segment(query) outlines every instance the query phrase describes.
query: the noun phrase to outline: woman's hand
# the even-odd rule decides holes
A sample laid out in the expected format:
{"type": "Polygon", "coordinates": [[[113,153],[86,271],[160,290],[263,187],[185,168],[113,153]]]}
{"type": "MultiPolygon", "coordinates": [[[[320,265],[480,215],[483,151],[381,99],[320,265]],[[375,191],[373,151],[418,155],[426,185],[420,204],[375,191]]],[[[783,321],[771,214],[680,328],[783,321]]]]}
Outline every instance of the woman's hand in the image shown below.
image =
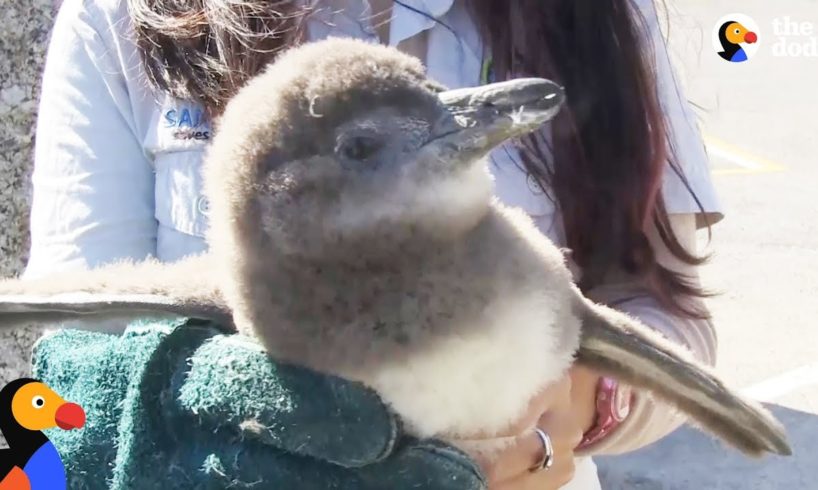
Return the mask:
{"type": "Polygon", "coordinates": [[[489,490],[545,490],[558,489],[572,480],[574,475],[574,449],[581,441],[584,434],[593,424],[596,416],[595,405],[595,389],[598,376],[585,368],[575,367],[563,379],[547,388],[532,400],[525,415],[504,434],[497,437],[515,436],[514,443],[490,460],[482,456],[475,456],[489,482],[489,490]],[[544,431],[551,439],[554,451],[553,464],[550,468],[532,472],[531,468],[541,461],[544,449],[540,438],[531,428],[535,426],[544,431]]]}

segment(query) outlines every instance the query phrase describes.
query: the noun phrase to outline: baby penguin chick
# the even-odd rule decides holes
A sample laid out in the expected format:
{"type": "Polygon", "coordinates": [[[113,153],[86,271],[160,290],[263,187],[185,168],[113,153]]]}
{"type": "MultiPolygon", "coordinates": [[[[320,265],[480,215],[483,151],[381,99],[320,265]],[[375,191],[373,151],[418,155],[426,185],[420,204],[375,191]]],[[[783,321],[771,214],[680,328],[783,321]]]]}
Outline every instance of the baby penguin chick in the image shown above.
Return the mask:
{"type": "Polygon", "coordinates": [[[739,397],[690,356],[627,316],[586,300],[577,288],[559,250],[536,229],[524,212],[503,206],[492,197],[492,182],[484,157],[501,142],[531,132],[556,113],[563,98],[561,87],[543,79],[520,79],[476,88],[445,91],[427,79],[420,61],[388,48],[351,40],[331,39],[290,50],[238,93],[223,114],[205,164],[206,190],[211,200],[210,253],[171,265],[145,264],[115,266],[64,279],[0,284],[0,294],[8,295],[0,305],[0,324],[10,325],[34,318],[51,320],[90,315],[128,316],[164,313],[215,318],[259,339],[272,357],[360,381],[374,388],[402,417],[417,437],[467,438],[475,434],[498,434],[520,417],[535,393],[562,377],[575,360],[649,391],[677,406],[703,426],[749,454],[790,452],[782,429],[763,408],[739,397]]]}

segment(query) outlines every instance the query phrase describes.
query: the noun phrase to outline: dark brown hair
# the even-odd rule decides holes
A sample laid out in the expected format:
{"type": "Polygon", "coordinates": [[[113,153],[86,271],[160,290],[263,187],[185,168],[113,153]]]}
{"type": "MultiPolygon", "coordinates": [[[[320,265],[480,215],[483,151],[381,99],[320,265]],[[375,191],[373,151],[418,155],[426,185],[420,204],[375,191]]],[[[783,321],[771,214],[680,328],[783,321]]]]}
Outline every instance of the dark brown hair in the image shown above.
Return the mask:
{"type": "MultiPolygon", "coordinates": [[[[646,42],[647,29],[637,7],[627,0],[468,0],[469,7],[492,58],[494,74],[499,80],[522,76],[548,77],[566,86],[568,103],[553,123],[550,144],[541,132],[522,139],[521,158],[526,170],[560,207],[571,255],[583,271],[581,286],[585,291],[600,283],[611,269],[617,268],[644,280],[654,295],[671,310],[690,317],[706,317],[706,311],[687,306],[683,298],[704,296],[699,287],[680,274],[659,265],[645,231],[651,226],[657,227],[663,243],[677,259],[695,266],[704,261],[686,251],[673,233],[660,191],[662,175],[669,160],[674,171],[683,176],[673,160],[667,127],[657,95],[652,46],[646,42]]],[[[199,101],[217,114],[231,96],[282,48],[302,41],[304,21],[309,12],[289,1],[257,0],[128,0],[139,47],[151,84],[180,98],[199,101]]]]}
{"type": "Polygon", "coordinates": [[[598,284],[612,267],[616,266],[628,273],[644,279],[656,297],[675,312],[694,317],[708,316],[704,310],[685,306],[681,298],[705,296],[699,287],[683,276],[658,264],[645,232],[653,224],[665,245],[676,258],[690,265],[699,265],[705,260],[686,251],[672,231],[660,190],[666,163],[685,180],[673,157],[667,127],[658,97],[653,47],[648,38],[648,28],[637,6],[628,0],[469,0],[469,6],[492,56],[494,71],[499,80],[529,75],[550,78],[566,86],[567,104],[553,122],[550,146],[542,133],[535,133],[523,139],[522,159],[526,170],[545,192],[550,192],[560,207],[565,228],[567,244],[576,263],[584,270],[581,285],[584,291],[598,284]]]}
{"type": "Polygon", "coordinates": [[[292,0],[127,0],[129,13],[134,25],[136,43],[149,80],[154,87],[183,100],[194,100],[201,103],[212,113],[220,114],[225,103],[251,77],[259,72],[280,49],[299,42],[303,37],[304,20],[310,11],[296,6],[292,0]]]}

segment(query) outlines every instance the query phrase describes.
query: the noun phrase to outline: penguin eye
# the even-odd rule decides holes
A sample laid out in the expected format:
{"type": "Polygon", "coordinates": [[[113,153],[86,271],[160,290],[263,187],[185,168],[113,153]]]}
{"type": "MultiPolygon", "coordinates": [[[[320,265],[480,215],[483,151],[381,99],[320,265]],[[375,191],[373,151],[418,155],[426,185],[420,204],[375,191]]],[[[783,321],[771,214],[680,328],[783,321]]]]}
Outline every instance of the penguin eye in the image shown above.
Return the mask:
{"type": "Polygon", "coordinates": [[[349,160],[362,161],[367,159],[375,154],[381,147],[381,142],[375,138],[366,136],[356,136],[343,141],[336,150],[342,157],[349,160]]]}
{"type": "Polygon", "coordinates": [[[741,30],[737,28],[737,29],[734,30],[735,34],[740,34],[741,30]]]}
{"type": "Polygon", "coordinates": [[[45,405],[45,401],[43,397],[41,396],[35,396],[32,400],[32,406],[37,409],[41,408],[45,405]]]}

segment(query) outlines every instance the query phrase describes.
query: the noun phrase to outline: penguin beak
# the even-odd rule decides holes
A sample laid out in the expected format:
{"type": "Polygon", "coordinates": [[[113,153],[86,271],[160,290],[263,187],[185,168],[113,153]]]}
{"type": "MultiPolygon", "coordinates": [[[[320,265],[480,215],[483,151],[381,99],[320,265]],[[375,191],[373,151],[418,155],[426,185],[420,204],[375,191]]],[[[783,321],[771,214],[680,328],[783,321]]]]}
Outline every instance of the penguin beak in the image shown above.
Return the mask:
{"type": "Polygon", "coordinates": [[[55,416],[55,421],[58,427],[64,430],[78,429],[84,426],[85,422],[85,412],[80,406],[74,403],[65,403],[57,409],[55,416]]]}
{"type": "Polygon", "coordinates": [[[563,88],[551,81],[539,78],[525,78],[496,83],[472,88],[459,89],[442,92],[437,95],[445,111],[433,129],[433,133],[427,145],[435,145],[444,153],[457,153],[471,158],[483,156],[508,139],[521,136],[533,131],[557,114],[565,98],[563,88]]]}
{"type": "Polygon", "coordinates": [[[753,32],[747,32],[745,35],[744,40],[746,43],[751,44],[757,42],[758,38],[757,34],[753,32]]]}

